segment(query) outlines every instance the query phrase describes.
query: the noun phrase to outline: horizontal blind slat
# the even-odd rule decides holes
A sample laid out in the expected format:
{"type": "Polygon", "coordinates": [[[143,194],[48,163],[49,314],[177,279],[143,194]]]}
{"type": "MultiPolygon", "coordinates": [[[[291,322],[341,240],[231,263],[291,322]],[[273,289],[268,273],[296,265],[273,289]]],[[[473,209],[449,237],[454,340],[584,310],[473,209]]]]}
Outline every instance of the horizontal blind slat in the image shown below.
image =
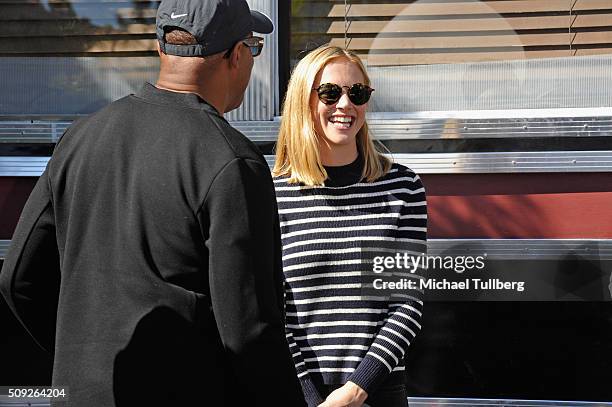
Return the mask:
{"type": "MultiPolygon", "coordinates": [[[[577,16],[549,16],[545,17],[518,17],[503,19],[498,18],[464,19],[452,19],[393,21],[349,21],[348,34],[397,33],[414,33],[464,31],[472,32],[481,31],[532,30],[557,29],[566,28],[571,25],[576,26],[577,16]]],[[[343,34],[345,29],[344,21],[332,21],[326,34],[343,34]]],[[[590,27],[593,22],[598,23],[603,26],[612,24],[612,13],[597,20],[589,21],[581,20],[579,25],[584,26],[588,23],[590,27]]]]}
{"type": "MultiPolygon", "coordinates": [[[[382,38],[350,38],[348,45],[348,49],[361,50],[409,49],[436,48],[472,48],[495,47],[515,47],[532,46],[563,45],[568,44],[568,33],[558,33],[556,34],[535,34],[513,35],[494,35],[427,37],[382,38]]],[[[344,47],[344,38],[333,38],[330,43],[336,46],[344,47]]],[[[578,34],[574,33],[571,35],[576,38],[578,34]]],[[[593,33],[583,33],[586,34],[595,34],[593,33]]]]}
{"type": "Polygon", "coordinates": [[[364,55],[363,59],[367,60],[368,66],[418,65],[460,63],[467,61],[478,62],[505,60],[514,60],[538,58],[569,57],[573,53],[568,49],[564,50],[557,50],[502,52],[456,52],[434,53],[385,54],[381,55],[376,54],[364,55]]]}
{"type": "MultiPolygon", "coordinates": [[[[378,17],[442,15],[496,14],[502,14],[544,12],[562,12],[568,10],[569,4],[567,0],[510,0],[506,1],[459,2],[439,3],[422,3],[418,2],[407,4],[352,4],[348,10],[348,17],[378,17]]],[[[345,11],[343,4],[334,4],[328,12],[327,17],[344,17],[345,11]]],[[[308,17],[317,16],[316,12],[321,12],[330,7],[320,4],[312,4],[312,14],[303,16],[308,17]]],[[[599,5],[585,3],[581,5],[581,10],[602,9],[599,5]]]]}
{"type": "Polygon", "coordinates": [[[71,36],[104,36],[115,35],[138,34],[151,34],[155,33],[155,24],[129,24],[122,27],[102,26],[92,26],[87,22],[80,20],[72,20],[70,21],[47,21],[24,25],[24,23],[15,21],[8,22],[4,22],[0,30],[0,37],[43,37],[48,37],[71,36]]]}

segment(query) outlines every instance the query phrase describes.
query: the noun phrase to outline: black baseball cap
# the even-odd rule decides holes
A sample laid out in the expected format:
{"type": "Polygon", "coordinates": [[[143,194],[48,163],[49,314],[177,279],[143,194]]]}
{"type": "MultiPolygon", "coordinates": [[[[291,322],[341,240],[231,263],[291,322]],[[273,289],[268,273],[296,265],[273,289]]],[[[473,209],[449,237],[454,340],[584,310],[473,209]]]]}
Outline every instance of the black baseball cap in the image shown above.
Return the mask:
{"type": "Polygon", "coordinates": [[[271,33],[274,29],[273,23],[265,14],[250,10],[246,0],[162,0],[157,11],[156,26],[157,37],[162,51],[166,54],[181,56],[205,56],[214,54],[230,48],[237,42],[245,38],[252,32],[267,34],[271,33]],[[166,27],[176,27],[186,30],[196,38],[198,44],[192,45],[184,45],[166,44],[164,36],[166,27]]]}

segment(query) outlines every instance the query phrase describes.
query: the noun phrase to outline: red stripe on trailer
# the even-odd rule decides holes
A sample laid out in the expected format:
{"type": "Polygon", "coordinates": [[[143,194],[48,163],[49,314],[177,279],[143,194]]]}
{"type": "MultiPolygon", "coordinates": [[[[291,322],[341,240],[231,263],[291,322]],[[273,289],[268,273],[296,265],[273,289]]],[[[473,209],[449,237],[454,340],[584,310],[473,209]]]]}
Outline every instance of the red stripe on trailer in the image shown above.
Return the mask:
{"type": "Polygon", "coordinates": [[[0,177],[0,240],[6,240],[11,239],[14,230],[22,210],[38,178],[32,177],[0,177]]]}
{"type": "MultiPolygon", "coordinates": [[[[427,192],[429,209],[429,238],[468,238],[581,239],[612,239],[612,173],[518,173],[514,174],[421,174],[427,192]]],[[[22,209],[37,179],[32,177],[0,177],[0,239],[10,239],[22,209]]]]}
{"type": "Polygon", "coordinates": [[[429,215],[429,238],[465,238],[582,239],[612,239],[612,173],[521,173],[517,174],[423,174],[422,178],[428,195],[429,215]]]}

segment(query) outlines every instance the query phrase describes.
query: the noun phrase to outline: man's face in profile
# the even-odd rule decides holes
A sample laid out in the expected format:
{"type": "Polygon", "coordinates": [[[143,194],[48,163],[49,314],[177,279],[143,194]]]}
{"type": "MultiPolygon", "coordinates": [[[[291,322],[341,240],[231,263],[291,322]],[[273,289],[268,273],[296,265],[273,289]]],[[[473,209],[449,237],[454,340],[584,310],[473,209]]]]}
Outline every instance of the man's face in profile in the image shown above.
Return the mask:
{"type": "Polygon", "coordinates": [[[239,47],[234,52],[239,53],[236,80],[234,81],[235,85],[233,87],[235,91],[235,96],[228,106],[228,112],[237,108],[242,104],[244,98],[244,94],[249,83],[254,63],[254,59],[248,46],[247,46],[240,40],[239,47]]]}

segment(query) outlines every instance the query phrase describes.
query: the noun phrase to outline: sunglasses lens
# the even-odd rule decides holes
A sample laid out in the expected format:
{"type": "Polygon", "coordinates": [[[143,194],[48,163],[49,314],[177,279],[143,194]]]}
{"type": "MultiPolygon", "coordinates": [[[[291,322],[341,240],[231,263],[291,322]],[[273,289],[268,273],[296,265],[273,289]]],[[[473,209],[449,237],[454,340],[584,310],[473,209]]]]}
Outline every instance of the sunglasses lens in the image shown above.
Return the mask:
{"type": "Polygon", "coordinates": [[[340,86],[333,84],[322,84],[318,89],[318,96],[321,101],[325,104],[333,104],[337,102],[340,98],[342,93],[342,89],[340,86]]]}
{"type": "Polygon", "coordinates": [[[348,90],[348,95],[351,101],[356,105],[362,105],[368,102],[371,94],[371,89],[363,84],[355,84],[348,90]]]}
{"type": "Polygon", "coordinates": [[[262,39],[258,37],[252,37],[243,41],[243,42],[249,49],[253,57],[255,57],[261,54],[263,47],[263,39],[262,39]]]}

